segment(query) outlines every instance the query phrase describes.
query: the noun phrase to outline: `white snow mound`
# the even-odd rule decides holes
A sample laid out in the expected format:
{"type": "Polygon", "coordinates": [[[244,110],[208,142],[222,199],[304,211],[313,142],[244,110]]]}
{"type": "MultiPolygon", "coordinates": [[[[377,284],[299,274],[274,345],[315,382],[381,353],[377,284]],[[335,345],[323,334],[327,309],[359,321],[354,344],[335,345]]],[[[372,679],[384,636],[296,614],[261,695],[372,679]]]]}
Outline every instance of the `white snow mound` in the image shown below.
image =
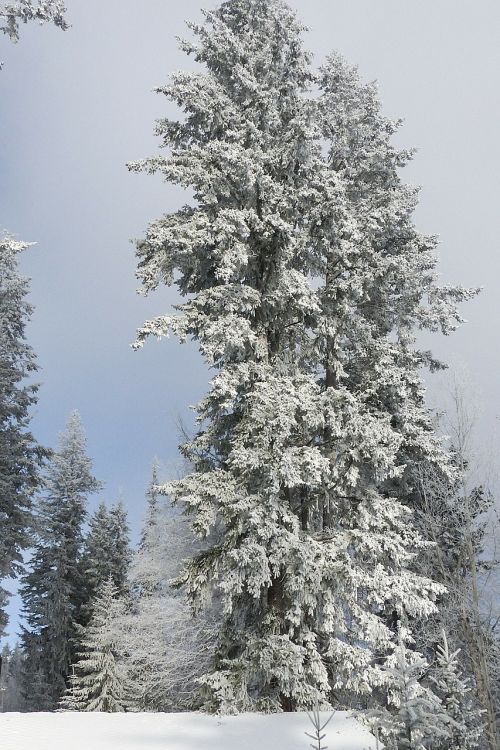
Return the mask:
{"type": "MultiPolygon", "coordinates": [[[[306,713],[289,713],[271,715],[245,714],[234,716],[215,716],[198,713],[137,713],[119,714],[66,712],[62,713],[0,713],[0,747],[4,750],[308,750],[312,741],[304,734],[312,729],[306,713]]],[[[371,750],[375,748],[375,739],[360,723],[344,712],[337,712],[326,729],[325,743],[329,750],[371,750]]]]}

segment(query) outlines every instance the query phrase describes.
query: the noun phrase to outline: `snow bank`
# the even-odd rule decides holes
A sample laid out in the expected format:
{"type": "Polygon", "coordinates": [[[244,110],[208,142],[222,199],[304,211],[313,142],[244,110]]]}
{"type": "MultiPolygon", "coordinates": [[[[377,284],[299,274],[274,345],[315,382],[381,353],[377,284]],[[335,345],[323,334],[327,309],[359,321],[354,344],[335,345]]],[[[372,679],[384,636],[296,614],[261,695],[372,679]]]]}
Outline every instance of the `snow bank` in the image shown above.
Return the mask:
{"type": "MultiPolygon", "coordinates": [[[[212,716],[196,713],[161,714],[145,713],[116,714],[67,712],[63,713],[10,713],[0,714],[0,749],[5,750],[307,750],[311,741],[304,735],[305,731],[310,731],[310,723],[305,713],[271,715],[247,714],[236,716],[212,716]]],[[[344,712],[338,712],[327,727],[325,743],[330,750],[370,750],[375,747],[374,739],[359,723],[344,712]]]]}

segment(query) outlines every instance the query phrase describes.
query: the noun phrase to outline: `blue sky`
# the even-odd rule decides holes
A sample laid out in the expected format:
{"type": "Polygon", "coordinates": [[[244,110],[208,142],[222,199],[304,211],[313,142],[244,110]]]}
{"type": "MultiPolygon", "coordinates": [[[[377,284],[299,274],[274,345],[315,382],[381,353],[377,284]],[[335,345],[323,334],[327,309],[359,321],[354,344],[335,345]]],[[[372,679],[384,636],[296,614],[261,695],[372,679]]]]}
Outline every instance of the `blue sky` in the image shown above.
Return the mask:
{"type": "MultiPolygon", "coordinates": [[[[32,278],[32,300],[36,308],[28,336],[38,355],[42,388],[32,427],[40,442],[52,447],[71,410],[77,408],[82,415],[97,476],[106,483],[100,497],[113,501],[121,491],[136,535],[143,509],[145,489],[153,456],[159,456],[168,471],[178,459],[176,418],[191,420],[189,408],[204,392],[209,377],[194,347],[173,341],[150,342],[137,354],[129,348],[136,328],[147,318],[167,311],[176,298],[175,291],[163,289],[148,300],[137,295],[132,237],[140,237],[149,221],[185,202],[185,195],[154,177],[127,173],[125,163],[155,153],[154,119],[174,111],[152,88],[165,82],[169,72],[193,64],[178,51],[175,36],[185,34],[184,19],[199,19],[200,0],[141,0],[68,0],[69,32],[49,27],[26,26],[18,46],[0,39],[2,117],[0,123],[0,224],[19,238],[38,242],[23,258],[23,271],[32,278]]],[[[367,80],[378,79],[386,113],[407,120],[397,140],[420,151],[406,172],[408,181],[424,186],[417,218],[421,230],[441,234],[441,270],[444,281],[486,287],[482,295],[463,310],[470,323],[447,341],[437,337],[433,347],[439,356],[465,366],[485,408],[479,424],[480,443],[493,445],[497,416],[500,412],[498,324],[500,311],[498,195],[499,191],[500,49],[497,38],[500,16],[498,0],[439,0],[292,0],[310,30],[306,42],[319,63],[330,50],[339,49],[367,80]]],[[[438,390],[431,384],[431,399],[438,390]]]]}

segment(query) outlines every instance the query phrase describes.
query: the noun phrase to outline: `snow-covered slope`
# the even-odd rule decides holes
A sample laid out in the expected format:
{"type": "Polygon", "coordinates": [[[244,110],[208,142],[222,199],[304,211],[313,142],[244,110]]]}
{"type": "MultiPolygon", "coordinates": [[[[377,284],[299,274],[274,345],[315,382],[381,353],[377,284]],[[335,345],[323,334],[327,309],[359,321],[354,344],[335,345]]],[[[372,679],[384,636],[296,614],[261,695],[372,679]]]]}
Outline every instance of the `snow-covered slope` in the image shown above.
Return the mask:
{"type": "MultiPolygon", "coordinates": [[[[306,713],[267,715],[249,714],[222,717],[191,713],[176,714],[144,713],[116,714],[67,712],[58,714],[44,713],[0,713],[0,749],[5,750],[307,750],[311,741],[303,734],[311,729],[306,713]]],[[[370,750],[375,747],[373,738],[356,720],[339,711],[328,725],[325,743],[330,750],[370,750]]]]}

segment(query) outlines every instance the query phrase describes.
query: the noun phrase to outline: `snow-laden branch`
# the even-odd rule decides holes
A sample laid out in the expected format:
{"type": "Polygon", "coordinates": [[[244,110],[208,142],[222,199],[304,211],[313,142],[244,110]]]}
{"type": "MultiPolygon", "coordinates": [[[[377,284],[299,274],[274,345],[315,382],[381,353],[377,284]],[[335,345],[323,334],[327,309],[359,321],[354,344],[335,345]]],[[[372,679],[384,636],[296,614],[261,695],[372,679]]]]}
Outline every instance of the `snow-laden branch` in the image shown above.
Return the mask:
{"type": "Polygon", "coordinates": [[[4,19],[4,23],[0,28],[13,42],[19,41],[20,25],[31,21],[36,21],[41,24],[51,22],[63,30],[65,30],[70,27],[65,18],[66,6],[62,0],[38,0],[38,3],[33,0],[18,0],[17,2],[4,4],[0,5],[0,19],[4,19]]]}

